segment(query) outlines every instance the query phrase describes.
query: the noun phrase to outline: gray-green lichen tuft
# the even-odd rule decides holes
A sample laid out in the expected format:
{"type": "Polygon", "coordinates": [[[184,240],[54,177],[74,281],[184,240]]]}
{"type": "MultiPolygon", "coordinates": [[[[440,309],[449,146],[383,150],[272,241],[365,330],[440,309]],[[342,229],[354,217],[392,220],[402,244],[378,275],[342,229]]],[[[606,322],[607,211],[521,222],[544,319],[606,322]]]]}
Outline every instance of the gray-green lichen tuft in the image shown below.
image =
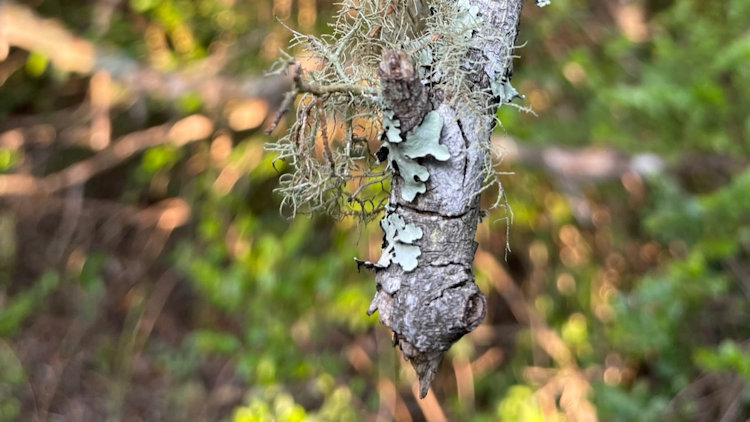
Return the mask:
{"type": "MultiPolygon", "coordinates": [[[[477,34],[481,34],[483,44],[508,44],[508,39],[502,34],[483,28],[489,24],[478,18],[482,10],[469,0],[424,2],[420,0],[342,0],[331,34],[317,37],[293,31],[292,48],[301,62],[314,64],[304,70],[289,53],[274,67],[277,72],[291,71],[295,77],[296,115],[290,131],[268,146],[286,166],[277,190],[282,195],[282,211],[291,217],[299,213],[323,212],[336,218],[351,214],[368,221],[384,210],[394,160],[408,180],[403,196],[413,199],[425,189],[424,183],[429,176],[419,165],[410,165],[417,157],[415,152],[398,151],[399,127],[387,117],[390,111],[383,97],[377,71],[384,51],[393,50],[409,56],[422,83],[433,92],[440,92],[445,101],[465,107],[488,109],[495,106],[498,95],[508,100],[513,95],[510,86],[495,84],[490,89],[477,89],[472,79],[486,57],[471,57],[472,65],[467,65],[466,51],[477,44],[477,34]],[[389,169],[379,163],[374,154],[381,139],[395,158],[388,161],[389,169]]],[[[481,147],[487,151],[484,167],[485,187],[496,182],[492,158],[494,153],[488,139],[481,147]]],[[[424,148],[427,143],[421,133],[412,133],[414,147],[424,148]]],[[[423,132],[435,132],[433,116],[421,127],[423,132]]],[[[432,157],[439,160],[445,155],[438,148],[430,146],[432,157]]],[[[289,100],[289,109],[295,102],[289,100]]]]}

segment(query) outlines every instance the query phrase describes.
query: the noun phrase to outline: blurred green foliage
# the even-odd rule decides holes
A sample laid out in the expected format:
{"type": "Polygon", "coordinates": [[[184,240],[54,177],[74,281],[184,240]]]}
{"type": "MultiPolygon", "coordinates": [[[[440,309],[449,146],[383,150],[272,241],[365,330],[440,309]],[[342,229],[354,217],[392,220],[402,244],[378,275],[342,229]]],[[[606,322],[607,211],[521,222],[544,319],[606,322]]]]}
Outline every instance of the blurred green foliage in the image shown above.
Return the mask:
{"type": "MultiPolygon", "coordinates": [[[[503,265],[523,296],[519,300],[541,319],[531,324],[518,316],[490,268],[478,267],[478,281],[489,298],[489,315],[483,327],[456,345],[443,367],[434,391],[448,420],[535,421],[575,420],[575,403],[591,402],[601,421],[688,421],[750,418],[750,174],[746,167],[750,157],[750,1],[634,1],[554,0],[545,10],[526,7],[514,80],[537,115],[504,106],[499,112],[503,131],[533,146],[603,146],[631,153],[656,152],[669,163],[664,172],[646,179],[582,183],[593,221],[578,221],[556,178],[513,162],[501,167],[516,173],[502,178],[514,215],[507,262],[502,209],[493,211],[478,232],[481,247],[503,265]],[[560,355],[546,349],[539,334],[546,326],[560,342],[560,355]],[[576,380],[576,373],[592,387],[571,400],[576,380]],[[472,390],[461,384],[463,362],[470,362],[472,390]]],[[[37,412],[67,413],[77,405],[90,407],[94,415],[137,415],[145,420],[312,421],[387,420],[392,413],[424,419],[411,393],[411,373],[403,370],[382,329],[365,312],[375,288],[370,274],[359,274],[351,257],[377,253],[381,235],[376,228],[315,216],[286,220],[279,215],[273,157],[259,155],[268,138],[259,128],[230,132],[224,113],[190,90],[173,102],[155,95],[115,104],[111,111],[113,138],[198,111],[214,118],[220,133],[230,133],[229,152],[221,155],[215,138],[184,146],[162,145],[150,148],[87,184],[81,195],[86,199],[142,209],[177,196],[192,210],[188,224],[176,230],[154,257],[111,245],[113,238],[128,242],[139,235],[113,229],[115,212],[103,224],[103,237],[70,235],[70,247],[59,253],[55,219],[25,222],[29,215],[10,206],[0,220],[0,421],[29,419],[37,412]],[[175,269],[180,279],[155,317],[150,312],[162,288],[164,268],[175,269]],[[59,383],[51,397],[36,398],[56,370],[58,379],[82,379],[59,383]],[[219,181],[227,174],[236,174],[226,189],[219,181]]],[[[239,79],[266,70],[290,35],[272,16],[304,31],[325,31],[332,2],[249,0],[129,0],[113,8],[105,25],[97,22],[108,2],[37,0],[30,3],[38,13],[59,20],[75,32],[164,72],[181,72],[228,52],[220,74],[239,79]]],[[[31,52],[0,88],[0,128],[4,134],[22,117],[38,117],[37,134],[44,134],[58,112],[87,102],[87,78],[56,71],[42,54],[31,52]]],[[[71,134],[60,130],[58,143],[0,146],[0,174],[24,171],[41,177],[95,153],[64,139],[71,134]]]]}

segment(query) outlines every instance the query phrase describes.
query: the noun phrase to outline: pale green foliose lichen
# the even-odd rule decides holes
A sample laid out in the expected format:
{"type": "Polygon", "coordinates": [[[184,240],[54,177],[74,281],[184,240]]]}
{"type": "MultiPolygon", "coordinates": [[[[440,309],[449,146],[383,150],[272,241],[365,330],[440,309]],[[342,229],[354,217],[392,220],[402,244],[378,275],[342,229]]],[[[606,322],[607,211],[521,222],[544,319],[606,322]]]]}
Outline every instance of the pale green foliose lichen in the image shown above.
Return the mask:
{"type": "Polygon", "coordinates": [[[394,119],[394,115],[393,111],[389,110],[384,110],[383,125],[383,129],[387,142],[392,143],[398,143],[402,141],[400,135],[400,122],[398,119],[394,119]]]}
{"type": "Polygon", "coordinates": [[[462,33],[464,38],[467,40],[471,39],[473,31],[478,27],[480,22],[478,18],[480,10],[478,6],[466,0],[459,0],[458,4],[460,13],[455,23],[458,33],[462,33]]]}
{"type": "Polygon", "coordinates": [[[421,254],[419,247],[413,243],[421,238],[423,234],[420,228],[412,224],[407,224],[398,213],[393,212],[386,215],[381,221],[381,226],[384,232],[387,245],[382,251],[381,257],[375,266],[382,268],[386,268],[392,263],[397,263],[407,272],[415,269],[417,265],[417,259],[421,254]]]}
{"type": "Polygon", "coordinates": [[[426,115],[421,124],[407,133],[404,141],[398,136],[398,142],[391,142],[391,134],[396,126],[388,115],[384,119],[384,128],[386,136],[386,140],[382,146],[388,150],[388,159],[389,165],[404,181],[401,192],[402,198],[409,202],[413,201],[418,193],[423,193],[427,190],[425,183],[429,178],[429,173],[426,167],[419,164],[416,159],[431,156],[440,161],[447,161],[451,156],[446,146],[439,143],[443,123],[442,118],[438,112],[432,111],[426,115]]]}
{"type": "Polygon", "coordinates": [[[514,98],[522,98],[518,91],[511,85],[510,81],[503,77],[498,79],[491,82],[491,88],[493,96],[501,101],[501,103],[507,103],[511,102],[514,98]]]}
{"type": "MultiPolygon", "coordinates": [[[[405,272],[413,271],[417,266],[418,262],[418,258],[421,254],[419,246],[413,243],[422,238],[423,234],[422,229],[413,224],[410,224],[405,222],[402,216],[397,213],[394,208],[388,206],[386,214],[381,220],[380,224],[384,234],[384,245],[379,260],[375,263],[354,258],[358,265],[377,270],[387,268],[393,263],[400,265],[405,272]]],[[[399,289],[399,285],[385,286],[389,292],[393,292],[399,289]]]]}

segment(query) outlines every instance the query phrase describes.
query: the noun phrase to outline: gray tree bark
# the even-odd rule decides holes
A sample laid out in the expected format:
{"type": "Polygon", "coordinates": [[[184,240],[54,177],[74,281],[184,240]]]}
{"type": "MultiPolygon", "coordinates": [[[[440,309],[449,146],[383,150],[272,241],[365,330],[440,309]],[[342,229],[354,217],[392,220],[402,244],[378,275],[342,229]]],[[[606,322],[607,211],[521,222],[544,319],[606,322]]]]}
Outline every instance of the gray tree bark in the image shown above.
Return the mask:
{"type": "MultiPolygon", "coordinates": [[[[420,83],[405,53],[392,52],[385,54],[379,71],[385,100],[401,123],[402,137],[420,122],[428,112],[435,110],[442,118],[443,125],[439,143],[449,149],[450,157],[446,162],[427,157],[420,163],[430,171],[425,191],[410,202],[402,198],[403,178],[394,175],[387,214],[397,213],[405,222],[421,229],[422,237],[413,243],[421,249],[416,268],[409,271],[393,262],[383,268],[376,267],[376,291],[368,313],[379,311],[379,320],[393,331],[394,345],[399,347],[415,369],[419,379],[420,397],[425,396],[441,362],[443,354],[455,342],[480,324],[486,314],[486,300],[474,281],[472,265],[477,244],[474,239],[480,217],[479,200],[490,135],[494,126],[494,113],[504,98],[496,98],[493,104],[471,104],[468,96],[463,100],[458,93],[447,93],[420,83]]],[[[473,3],[479,7],[478,19],[490,24],[480,26],[487,31],[498,31],[493,34],[475,33],[465,53],[468,83],[478,90],[489,90],[493,81],[507,82],[511,75],[512,49],[516,40],[522,0],[480,0],[473,3]],[[506,42],[486,42],[498,38],[498,32],[506,42]]],[[[384,244],[384,255],[391,245],[384,244]]]]}

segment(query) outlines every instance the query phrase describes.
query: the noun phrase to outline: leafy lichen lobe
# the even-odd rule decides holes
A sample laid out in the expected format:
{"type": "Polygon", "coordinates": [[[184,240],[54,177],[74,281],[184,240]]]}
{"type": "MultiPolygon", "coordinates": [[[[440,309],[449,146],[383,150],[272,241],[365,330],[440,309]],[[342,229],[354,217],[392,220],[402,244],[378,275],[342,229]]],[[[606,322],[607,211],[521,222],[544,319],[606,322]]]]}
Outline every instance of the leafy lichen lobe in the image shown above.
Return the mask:
{"type": "Polygon", "coordinates": [[[439,113],[431,110],[424,118],[421,124],[408,132],[404,141],[398,132],[398,120],[393,120],[392,113],[386,113],[384,120],[384,138],[382,150],[387,150],[387,154],[381,154],[389,160],[389,165],[393,171],[398,173],[403,180],[404,184],[401,192],[403,201],[412,202],[418,193],[423,193],[427,190],[425,183],[429,178],[429,173],[426,167],[420,164],[417,160],[421,158],[432,157],[440,162],[450,159],[450,153],[447,148],[439,143],[443,120],[439,113]]]}

